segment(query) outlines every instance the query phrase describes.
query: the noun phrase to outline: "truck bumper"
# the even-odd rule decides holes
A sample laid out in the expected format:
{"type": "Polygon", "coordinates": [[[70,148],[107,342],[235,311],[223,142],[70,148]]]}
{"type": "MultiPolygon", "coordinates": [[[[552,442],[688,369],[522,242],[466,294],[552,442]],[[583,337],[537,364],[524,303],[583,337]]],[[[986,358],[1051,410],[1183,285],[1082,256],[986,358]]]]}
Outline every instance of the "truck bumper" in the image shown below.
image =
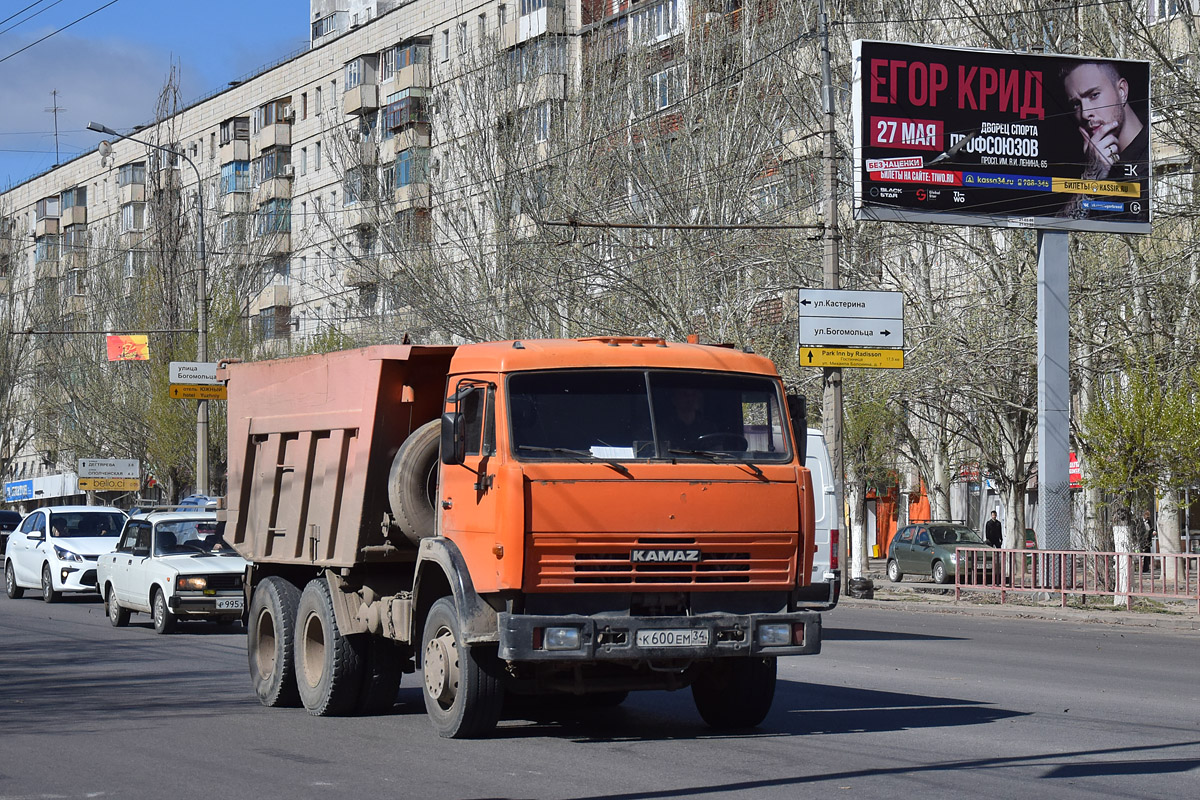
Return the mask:
{"type": "MultiPolygon", "coordinates": [[[[737,615],[713,613],[682,617],[585,616],[577,615],[527,615],[502,612],[499,617],[499,655],[503,660],[526,662],[628,662],[762,656],[806,655],[819,653],[821,646],[821,616],[815,612],[801,612],[737,615]],[[578,630],[578,647],[571,649],[552,649],[546,631],[573,628],[578,630]],[[786,625],[793,634],[788,644],[767,644],[760,635],[760,625],[786,625]]],[[[775,635],[766,639],[778,638],[779,627],[770,629],[775,635]]]]}

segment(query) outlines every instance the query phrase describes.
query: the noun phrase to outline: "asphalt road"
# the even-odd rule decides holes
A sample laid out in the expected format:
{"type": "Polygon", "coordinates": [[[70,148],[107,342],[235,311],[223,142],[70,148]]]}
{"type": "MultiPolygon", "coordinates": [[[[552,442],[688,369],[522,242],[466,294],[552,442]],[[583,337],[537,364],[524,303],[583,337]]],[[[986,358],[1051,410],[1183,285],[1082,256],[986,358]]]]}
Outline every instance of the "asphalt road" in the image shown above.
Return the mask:
{"type": "Polygon", "coordinates": [[[301,710],[264,709],[250,692],[242,632],[199,623],[174,635],[156,636],[143,614],[128,629],[111,629],[98,600],[72,599],[50,606],[28,596],[19,602],[0,597],[0,798],[423,798],[590,798],[610,800],[670,800],[674,798],[887,798],[1178,798],[1195,796],[1200,780],[1200,681],[1196,669],[1200,634],[1095,624],[855,607],[846,604],[826,616],[826,644],[821,656],[785,659],[774,710],[760,730],[740,735],[716,735],[701,723],[688,692],[635,694],[618,710],[561,713],[555,718],[505,721],[493,739],[461,742],[437,739],[425,721],[416,679],[408,676],[392,714],[363,718],[313,718],[301,710]]]}

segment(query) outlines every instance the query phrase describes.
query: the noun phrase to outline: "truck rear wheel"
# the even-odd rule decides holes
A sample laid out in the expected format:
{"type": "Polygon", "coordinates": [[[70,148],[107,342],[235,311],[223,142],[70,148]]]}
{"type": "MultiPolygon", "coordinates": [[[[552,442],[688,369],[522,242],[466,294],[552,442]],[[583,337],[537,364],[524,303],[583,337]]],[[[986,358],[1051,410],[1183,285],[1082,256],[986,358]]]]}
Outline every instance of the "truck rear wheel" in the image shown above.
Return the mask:
{"type": "Polygon", "coordinates": [[[401,683],[404,665],[400,648],[391,640],[377,635],[368,635],[363,650],[363,674],[357,704],[357,712],[367,714],[374,714],[387,712],[394,706],[401,683]]]}
{"type": "Polygon", "coordinates": [[[293,647],[300,592],[294,585],[282,578],[272,576],[266,578],[255,588],[248,616],[247,645],[250,673],[255,692],[263,705],[270,707],[293,707],[300,704],[293,663],[293,647]]]}
{"type": "Polygon", "coordinates": [[[503,707],[504,693],[501,678],[501,666],[495,646],[468,647],[463,640],[455,606],[451,598],[441,598],[433,604],[427,616],[422,638],[422,662],[425,705],[432,724],[439,735],[445,738],[472,738],[484,735],[491,731],[498,721],[503,707]]]}
{"type": "Polygon", "coordinates": [[[732,658],[719,660],[706,666],[692,685],[693,699],[700,714],[706,723],[715,728],[745,728],[757,726],[764,720],[772,704],[776,684],[777,666],[775,658],[732,658]]]}
{"type": "Polygon", "coordinates": [[[440,434],[440,420],[434,420],[418,428],[402,443],[393,460],[388,479],[388,496],[395,524],[414,545],[433,535],[435,531],[440,434]]]}
{"type": "Polygon", "coordinates": [[[362,675],[362,661],[355,644],[362,644],[342,634],[338,628],[328,585],[324,578],[316,578],[308,583],[300,596],[296,620],[296,637],[294,652],[297,685],[301,702],[309,713],[318,716],[343,715],[355,711],[362,675]]]}

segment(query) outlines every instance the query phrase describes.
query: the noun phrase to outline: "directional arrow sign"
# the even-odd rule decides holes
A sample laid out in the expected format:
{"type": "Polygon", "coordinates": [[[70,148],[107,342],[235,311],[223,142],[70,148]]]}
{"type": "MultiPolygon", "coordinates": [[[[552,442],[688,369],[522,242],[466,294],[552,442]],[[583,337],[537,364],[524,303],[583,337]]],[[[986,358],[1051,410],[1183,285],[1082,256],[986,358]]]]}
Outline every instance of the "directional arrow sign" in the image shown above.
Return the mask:
{"type": "Polygon", "coordinates": [[[804,345],[846,347],[891,348],[902,347],[904,343],[903,318],[903,294],[898,292],[854,291],[802,289],[799,293],[799,341],[804,345]]]}
{"type": "Polygon", "coordinates": [[[904,295],[900,292],[799,289],[800,316],[808,317],[865,318],[902,320],[904,295]]]}
{"type": "Polygon", "coordinates": [[[800,317],[800,342],[807,345],[826,345],[846,347],[901,347],[903,343],[903,322],[899,320],[875,319],[841,319],[825,317],[810,318],[800,317]]]}
{"type": "Polygon", "coordinates": [[[805,367],[840,367],[863,368],[898,369],[904,367],[904,351],[900,349],[869,349],[803,347],[800,351],[800,364],[805,367]]]}

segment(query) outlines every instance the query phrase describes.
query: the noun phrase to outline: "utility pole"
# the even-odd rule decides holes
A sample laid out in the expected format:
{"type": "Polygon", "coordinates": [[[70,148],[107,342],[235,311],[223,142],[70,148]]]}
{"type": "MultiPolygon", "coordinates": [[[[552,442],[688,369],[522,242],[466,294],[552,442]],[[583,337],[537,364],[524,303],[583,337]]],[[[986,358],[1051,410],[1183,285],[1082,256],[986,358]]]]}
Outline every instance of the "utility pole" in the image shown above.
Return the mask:
{"type": "MultiPolygon", "coordinates": [[[[835,107],[832,80],[828,17],[825,0],[819,0],[818,6],[822,69],[822,92],[824,145],[823,150],[824,204],[823,253],[823,289],[840,289],[838,209],[837,202],[837,169],[835,145],[835,107]]],[[[823,378],[822,426],[830,456],[835,494],[835,529],[839,531],[837,552],[843,593],[848,585],[849,567],[847,558],[849,533],[845,524],[842,369],[826,367],[823,378]]]]}

